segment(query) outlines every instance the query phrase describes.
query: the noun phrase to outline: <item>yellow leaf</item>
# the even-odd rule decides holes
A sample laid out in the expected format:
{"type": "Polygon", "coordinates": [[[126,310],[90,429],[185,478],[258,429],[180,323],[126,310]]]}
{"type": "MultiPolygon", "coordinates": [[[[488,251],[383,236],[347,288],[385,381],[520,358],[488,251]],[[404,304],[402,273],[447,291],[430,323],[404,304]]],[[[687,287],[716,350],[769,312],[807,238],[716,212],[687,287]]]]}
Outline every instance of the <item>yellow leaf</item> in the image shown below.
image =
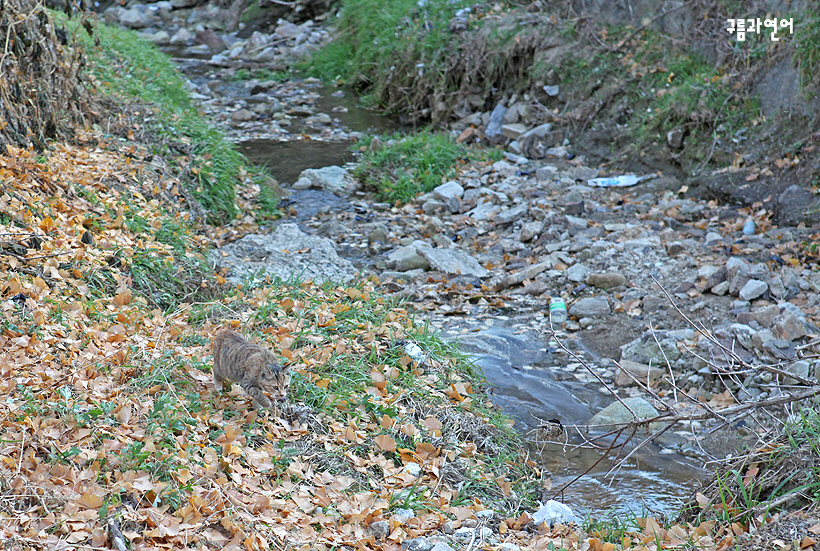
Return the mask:
{"type": "Polygon", "coordinates": [[[394,439],[387,435],[382,434],[382,435],[377,436],[374,440],[377,446],[384,451],[393,452],[397,449],[396,443],[394,439]]]}
{"type": "Polygon", "coordinates": [[[131,290],[127,289],[122,292],[118,293],[113,300],[113,304],[120,307],[124,306],[130,303],[132,298],[131,290]]]}
{"type": "Polygon", "coordinates": [[[80,497],[77,501],[80,505],[90,509],[99,509],[103,505],[103,501],[102,497],[91,492],[87,492],[80,497]]]}
{"type": "Polygon", "coordinates": [[[40,229],[47,233],[51,232],[57,225],[51,217],[47,217],[43,219],[39,225],[40,229]]]}

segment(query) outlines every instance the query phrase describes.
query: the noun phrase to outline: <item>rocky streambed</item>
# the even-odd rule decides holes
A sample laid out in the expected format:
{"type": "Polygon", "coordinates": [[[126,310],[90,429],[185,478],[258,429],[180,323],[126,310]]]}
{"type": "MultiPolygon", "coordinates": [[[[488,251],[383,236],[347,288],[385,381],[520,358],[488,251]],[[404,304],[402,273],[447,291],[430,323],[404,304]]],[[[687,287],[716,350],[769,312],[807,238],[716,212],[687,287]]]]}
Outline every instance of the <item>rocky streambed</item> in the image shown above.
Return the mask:
{"type": "MultiPolygon", "coordinates": [[[[485,113],[465,129],[464,121],[451,129],[454,138],[500,132],[511,139],[502,161],[465,165],[454,178],[403,207],[377,201],[352,178],[346,166],[349,144],[369,128],[391,130],[396,124],[358,112],[343,91],[324,88],[319,81],[272,78],[239,79],[239,70],[282,67],[295,56],[322,43],[328,36],[319,23],[297,25],[281,21],[270,34],[256,32],[247,38],[213,29],[214,8],[161,2],[148,6],[149,24],[129,24],[123,7],[109,11],[109,18],[142,29],[156,42],[173,46],[203,108],[251,158],[266,162],[287,193],[284,219],[223,245],[217,259],[237,283],[263,271],[281,276],[346,279],[359,275],[378,277],[382,290],[414,305],[420,317],[475,356],[493,389],[492,399],[514,416],[523,433],[540,446],[544,421],[557,418],[567,429],[570,444],[580,442],[588,433],[581,426],[606,422],[594,415],[619,398],[633,398],[650,417],[673,404],[704,403],[715,408],[742,401],[778,398],[796,385],[816,384],[820,363],[817,357],[819,274],[806,251],[818,236],[813,228],[775,226],[768,211],[687,197],[685,182],[659,173],[628,187],[607,187],[602,170],[574,154],[571,142],[556,143],[543,125],[527,125],[525,118],[485,113]],[[551,325],[548,310],[550,297],[563,297],[571,318],[559,328],[551,325]],[[636,383],[647,382],[653,397],[636,383]]],[[[674,498],[687,496],[698,467],[736,452],[757,439],[757,428],[741,419],[710,433],[716,424],[699,420],[680,423],[638,456],[638,468],[621,469],[614,482],[598,470],[563,496],[578,510],[617,504],[639,510],[643,494],[650,506],[674,509],[674,498]],[[611,500],[600,498],[606,485],[613,489],[611,500]]],[[[583,452],[569,445],[548,444],[541,459],[555,474],[555,489],[597,461],[600,452],[583,452]]]]}

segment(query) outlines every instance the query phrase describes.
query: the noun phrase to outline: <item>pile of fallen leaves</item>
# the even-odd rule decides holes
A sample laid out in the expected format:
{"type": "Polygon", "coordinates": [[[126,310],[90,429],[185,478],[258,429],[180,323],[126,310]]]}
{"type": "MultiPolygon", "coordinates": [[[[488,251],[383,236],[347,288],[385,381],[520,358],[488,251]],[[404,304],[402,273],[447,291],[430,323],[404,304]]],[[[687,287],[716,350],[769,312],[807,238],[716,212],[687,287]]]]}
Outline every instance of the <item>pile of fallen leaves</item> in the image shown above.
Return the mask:
{"type": "Polygon", "coordinates": [[[94,100],[84,86],[83,68],[86,63],[81,50],[74,47],[66,30],[57,28],[42,3],[36,3],[29,0],[5,0],[0,11],[0,34],[4,42],[4,52],[0,60],[0,119],[0,146],[7,144],[26,145],[32,142],[42,149],[48,139],[65,138],[77,126],[88,124],[95,116],[94,100]]]}

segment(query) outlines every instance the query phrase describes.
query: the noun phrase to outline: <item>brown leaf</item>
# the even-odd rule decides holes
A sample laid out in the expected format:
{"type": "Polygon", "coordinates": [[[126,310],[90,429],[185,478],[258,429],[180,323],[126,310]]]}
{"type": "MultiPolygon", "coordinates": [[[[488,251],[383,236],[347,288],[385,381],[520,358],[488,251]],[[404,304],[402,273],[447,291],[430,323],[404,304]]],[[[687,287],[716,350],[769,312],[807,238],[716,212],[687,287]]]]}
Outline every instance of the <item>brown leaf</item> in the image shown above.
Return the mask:
{"type": "Polygon", "coordinates": [[[392,452],[396,451],[397,447],[395,440],[387,435],[383,434],[376,437],[374,441],[379,448],[384,451],[392,452]]]}
{"type": "Polygon", "coordinates": [[[102,497],[96,494],[91,492],[87,492],[80,497],[77,501],[81,506],[91,509],[98,509],[102,506],[104,501],[102,497]]]}

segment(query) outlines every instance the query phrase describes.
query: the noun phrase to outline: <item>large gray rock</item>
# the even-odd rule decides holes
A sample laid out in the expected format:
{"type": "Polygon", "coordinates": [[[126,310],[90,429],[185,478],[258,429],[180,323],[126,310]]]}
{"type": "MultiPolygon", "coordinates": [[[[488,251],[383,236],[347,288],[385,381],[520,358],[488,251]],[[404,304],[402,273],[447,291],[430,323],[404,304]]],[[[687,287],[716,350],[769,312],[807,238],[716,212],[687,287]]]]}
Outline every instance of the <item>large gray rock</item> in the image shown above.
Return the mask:
{"type": "Polygon", "coordinates": [[[464,189],[457,181],[449,181],[434,188],[432,192],[436,199],[446,203],[453,198],[461,199],[464,193],[464,189]]]}
{"type": "Polygon", "coordinates": [[[493,221],[498,225],[504,225],[509,224],[519,219],[528,212],[529,206],[525,203],[523,203],[497,213],[493,219],[493,221]]]}
{"type": "Polygon", "coordinates": [[[589,285],[601,288],[607,289],[625,284],[626,280],[625,276],[616,272],[606,272],[608,273],[591,274],[587,277],[586,282],[589,285]]]}
{"type": "Polygon", "coordinates": [[[748,301],[753,300],[763,295],[768,289],[768,284],[764,281],[753,279],[749,279],[739,291],[739,296],[742,300],[746,300],[748,301]]]}
{"type": "Polygon", "coordinates": [[[610,307],[608,299],[602,295],[598,297],[591,297],[583,298],[574,303],[570,308],[569,313],[577,318],[594,317],[605,315],[610,313],[610,307]]]}
{"type": "Polygon", "coordinates": [[[507,110],[506,106],[501,103],[498,103],[490,114],[490,120],[485,131],[485,136],[492,139],[501,137],[504,118],[507,110]]]}
{"type": "Polygon", "coordinates": [[[404,272],[412,270],[421,269],[426,270],[430,268],[430,263],[416,251],[416,246],[428,246],[425,242],[420,240],[414,242],[410,245],[397,248],[388,255],[388,267],[399,272],[404,272]]]}
{"type": "MultiPolygon", "coordinates": [[[[593,416],[588,423],[590,426],[597,425],[612,425],[629,423],[635,419],[630,411],[631,410],[639,419],[643,419],[656,417],[660,413],[649,402],[639,397],[631,397],[623,400],[623,404],[619,401],[614,402],[593,416]]],[[[598,426],[594,430],[609,430],[608,428],[598,426]]],[[[654,423],[650,425],[650,430],[654,430],[653,425],[659,425],[659,423],[654,423]]]]}
{"type": "Polygon", "coordinates": [[[249,277],[262,277],[266,274],[286,280],[293,277],[303,280],[311,279],[316,282],[331,281],[350,281],[354,276],[357,270],[349,261],[338,256],[330,239],[304,234],[294,223],[281,224],[273,233],[264,235],[254,234],[247,235],[235,242],[224,246],[214,255],[218,268],[229,267],[227,280],[234,285],[249,277]]]}
{"type": "Polygon", "coordinates": [[[416,252],[430,263],[430,267],[434,270],[438,270],[450,274],[470,275],[481,278],[489,276],[489,271],[480,265],[477,260],[466,252],[456,247],[445,249],[431,247],[425,243],[416,247],[416,252]]]}
{"type": "Polygon", "coordinates": [[[627,386],[634,385],[635,381],[627,373],[631,374],[641,383],[646,384],[662,377],[666,372],[666,370],[657,366],[651,366],[626,360],[619,361],[620,369],[618,369],[614,379],[616,386],[627,386]]]}
{"type": "Polygon", "coordinates": [[[647,331],[640,337],[626,344],[621,347],[621,359],[645,364],[658,365],[666,365],[666,361],[673,362],[680,358],[681,354],[677,346],[677,340],[665,331],[647,331]]]}
{"type": "Polygon", "coordinates": [[[318,169],[306,169],[299,175],[299,180],[305,179],[310,182],[310,187],[324,190],[335,194],[341,196],[349,195],[356,186],[355,182],[348,174],[344,168],[337,166],[329,166],[318,169]]]}
{"type": "Polygon", "coordinates": [[[118,19],[120,24],[126,27],[135,29],[148,27],[156,23],[158,18],[156,16],[154,11],[148,9],[148,5],[136,4],[129,8],[121,10],[118,15],[118,19]]]}
{"type": "Polygon", "coordinates": [[[497,290],[502,290],[519,284],[528,279],[532,279],[539,274],[553,267],[553,262],[548,259],[547,261],[527,266],[527,267],[513,274],[507,276],[500,281],[497,286],[497,290]]]}

